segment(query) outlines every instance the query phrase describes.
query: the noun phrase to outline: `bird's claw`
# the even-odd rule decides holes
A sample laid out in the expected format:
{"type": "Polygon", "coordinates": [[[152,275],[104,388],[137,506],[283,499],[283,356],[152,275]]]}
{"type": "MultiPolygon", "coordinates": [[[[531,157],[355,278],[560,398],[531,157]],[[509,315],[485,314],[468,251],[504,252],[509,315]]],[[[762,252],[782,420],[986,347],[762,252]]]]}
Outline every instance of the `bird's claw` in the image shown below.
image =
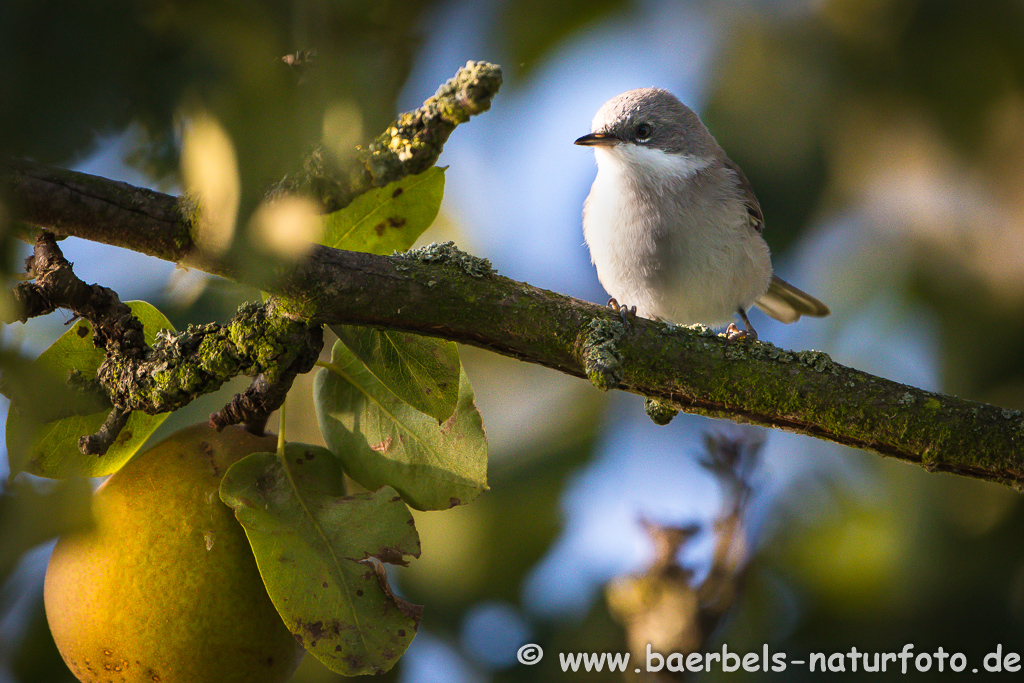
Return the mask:
{"type": "Polygon", "coordinates": [[[739,308],[736,312],[744,323],[746,329],[741,330],[735,323],[730,323],[725,332],[727,342],[732,342],[747,339],[751,341],[758,341],[758,336],[756,332],[743,309],[739,308]]]}
{"type": "Polygon", "coordinates": [[[755,330],[751,326],[746,329],[741,329],[734,323],[730,323],[725,331],[726,341],[729,343],[745,340],[754,341],[758,341],[759,338],[755,330]]]}
{"type": "Polygon", "coordinates": [[[620,315],[621,319],[624,324],[630,324],[637,316],[637,310],[636,306],[632,306],[620,305],[618,301],[613,297],[609,299],[607,306],[620,315]]]}
{"type": "Polygon", "coordinates": [[[752,330],[742,330],[734,323],[730,323],[725,332],[727,342],[734,342],[746,339],[754,340],[758,339],[756,332],[752,330]]]}

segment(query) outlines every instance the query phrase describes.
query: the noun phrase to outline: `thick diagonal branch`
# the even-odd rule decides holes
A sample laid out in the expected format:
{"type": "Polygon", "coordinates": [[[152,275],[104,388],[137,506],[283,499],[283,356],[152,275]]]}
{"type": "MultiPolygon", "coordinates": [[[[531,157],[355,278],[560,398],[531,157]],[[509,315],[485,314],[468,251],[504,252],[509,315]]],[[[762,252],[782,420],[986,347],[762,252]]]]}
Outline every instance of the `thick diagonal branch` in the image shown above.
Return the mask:
{"type": "Polygon", "coordinates": [[[925,391],[843,366],[817,351],[789,352],[764,342],[732,343],[704,328],[676,328],[642,319],[624,327],[618,315],[607,309],[495,275],[480,276],[465,269],[465,259],[455,258],[449,263],[425,263],[409,257],[381,257],[322,248],[275,288],[284,297],[295,297],[316,289],[320,303],[314,315],[328,323],[352,323],[428,334],[482,347],[496,352],[655,399],[682,411],[754,423],[813,436],[918,464],[932,471],[949,472],[1016,485],[1024,483],[1024,417],[1020,412],[925,391]],[[606,347],[594,355],[595,345],[606,347]]]}
{"type": "MultiPolygon", "coordinates": [[[[765,343],[731,344],[708,332],[673,328],[641,319],[626,329],[617,316],[600,307],[491,274],[479,261],[444,246],[419,254],[419,258],[378,256],[314,247],[305,260],[271,275],[202,256],[192,238],[197,211],[179,198],[92,176],[14,160],[0,167],[0,184],[16,218],[23,223],[196,266],[215,274],[258,286],[281,296],[293,318],[332,324],[357,324],[422,333],[470,344],[590,380],[601,388],[620,388],[656,400],[651,413],[665,420],[673,409],[785,429],[876,452],[941,471],[1018,485],[1024,482],[1024,422],[1020,413],[919,390],[838,365],[821,352],[788,352],[765,343]]],[[[419,109],[404,115],[356,158],[358,171],[346,175],[314,153],[305,172],[285,181],[277,190],[313,193],[328,208],[345,205],[355,194],[433,165],[445,139],[457,122],[487,108],[500,83],[500,72],[492,65],[471,62],[419,109]]]]}
{"type": "MultiPolygon", "coordinates": [[[[358,324],[416,332],[462,342],[655,399],[683,411],[753,423],[801,433],[915,463],[933,471],[949,472],[1016,485],[1024,481],[1024,420],[1019,412],[920,390],[839,365],[820,352],[787,352],[766,343],[730,344],[710,332],[670,327],[641,319],[626,329],[609,310],[490,273],[471,257],[440,248],[421,258],[380,256],[315,247],[308,258],[264,287],[293,304],[293,313],[328,324],[358,324]]],[[[56,226],[61,232],[123,246],[127,230],[136,234],[128,239],[138,251],[167,259],[167,238],[153,232],[155,226],[174,232],[173,223],[159,221],[178,202],[176,198],[151,192],[151,212],[134,203],[124,206],[117,198],[132,194],[120,184],[65,171],[49,173],[33,172],[26,184],[39,199],[49,192],[75,209],[56,226]],[[90,188],[81,198],[77,188],[90,188]]],[[[52,228],[52,213],[43,201],[22,203],[21,221],[52,228]]],[[[252,275],[215,262],[205,267],[212,272],[244,282],[252,275]]]]}

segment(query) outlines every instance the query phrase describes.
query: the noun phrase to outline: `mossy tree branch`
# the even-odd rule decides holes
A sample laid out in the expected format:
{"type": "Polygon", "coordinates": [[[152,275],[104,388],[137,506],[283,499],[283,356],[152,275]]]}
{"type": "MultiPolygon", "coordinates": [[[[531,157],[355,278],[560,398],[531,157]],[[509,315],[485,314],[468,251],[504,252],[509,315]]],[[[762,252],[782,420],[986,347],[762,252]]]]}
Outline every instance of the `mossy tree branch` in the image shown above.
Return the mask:
{"type": "Polygon", "coordinates": [[[1019,412],[921,390],[834,363],[826,354],[814,351],[788,352],[765,342],[730,343],[705,328],[673,327],[640,318],[627,325],[611,310],[492,274],[483,275],[467,267],[464,256],[429,264],[414,253],[386,258],[321,248],[275,290],[285,297],[300,296],[315,287],[321,297],[314,316],[332,324],[341,322],[412,331],[467,343],[593,381],[599,387],[616,388],[652,398],[677,410],[783,429],[871,451],[940,471],[1017,485],[1024,481],[1024,416],[1019,412]]]}
{"type": "MultiPolygon", "coordinates": [[[[672,327],[639,318],[628,325],[608,309],[493,274],[476,260],[449,248],[387,257],[315,247],[307,258],[264,287],[289,302],[292,312],[324,324],[355,324],[415,332],[469,344],[651,398],[685,412],[732,419],[801,433],[915,463],[933,471],[949,472],[1015,485],[1024,482],[1024,419],[1019,412],[920,390],[834,363],[826,354],[811,351],[789,352],[764,342],[730,344],[708,330],[672,327]]],[[[50,224],[50,212],[23,211],[19,217],[26,222],[113,245],[135,244],[141,252],[166,258],[165,245],[175,240],[152,232],[154,224],[179,235],[176,225],[139,209],[137,202],[123,207],[117,198],[138,196],[117,182],[101,201],[94,192],[73,202],[74,187],[103,187],[103,180],[65,171],[32,176],[35,193],[48,186],[77,209],[77,219],[50,224]],[[134,215],[140,226],[135,235],[125,235],[134,215]],[[152,244],[138,238],[138,233],[151,234],[152,244]],[[97,211],[92,217],[82,208],[92,205],[97,211]]],[[[251,280],[246,272],[215,262],[208,271],[245,282],[251,280]]],[[[172,210],[177,198],[147,192],[157,209],[172,210]]]]}
{"type": "Polygon", "coordinates": [[[501,70],[494,64],[470,61],[418,109],[400,115],[394,123],[350,159],[340,159],[322,146],[314,150],[304,161],[302,170],[283,179],[271,192],[272,196],[281,193],[299,193],[315,197],[328,213],[348,205],[355,197],[372,188],[384,186],[407,175],[421,173],[434,165],[447,139],[458,125],[487,110],[502,81],[501,70]]]}
{"type": "Polygon", "coordinates": [[[209,419],[217,429],[233,424],[258,422],[260,431],[267,417],[281,405],[296,376],[312,369],[323,344],[322,326],[278,314],[274,299],[264,304],[250,303],[242,306],[230,324],[193,326],[180,333],[158,332],[152,348],[145,343],[142,324],[110,288],[86,284],[73,273],[71,264],[64,258],[52,233],[43,231],[37,238],[34,251],[27,264],[36,280],[17,284],[12,293],[23,320],[62,308],[92,323],[94,344],[106,353],[95,377],[71,377],[79,389],[101,393],[112,409],[99,432],[79,438],[79,448],[85,454],[103,455],[115,441],[135,409],[151,414],[174,411],[239,375],[255,377],[252,385],[209,419]]]}
{"type": "Polygon", "coordinates": [[[386,257],[314,247],[300,263],[279,268],[272,278],[254,282],[254,273],[228,261],[205,258],[191,238],[193,213],[182,199],[83,174],[22,162],[10,162],[0,169],[0,181],[19,221],[55,232],[128,248],[167,260],[195,265],[215,274],[256,285],[279,296],[292,316],[328,324],[355,324],[420,333],[466,343],[593,381],[599,388],[617,388],[645,396],[673,409],[789,430],[875,452],[940,471],[1020,486],[1024,481],[1024,417],[1018,412],[920,390],[839,365],[820,352],[788,352],[763,342],[731,344],[704,329],[676,328],[641,319],[626,324],[610,310],[496,275],[479,260],[445,246],[406,255],[386,257]]]}

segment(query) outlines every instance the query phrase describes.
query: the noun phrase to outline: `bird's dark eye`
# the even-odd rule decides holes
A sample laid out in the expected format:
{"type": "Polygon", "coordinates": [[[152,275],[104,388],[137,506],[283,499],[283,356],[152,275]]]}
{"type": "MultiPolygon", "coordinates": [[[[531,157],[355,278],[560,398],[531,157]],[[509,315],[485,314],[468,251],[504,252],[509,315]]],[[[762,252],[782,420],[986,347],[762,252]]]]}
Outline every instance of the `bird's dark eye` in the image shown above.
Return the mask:
{"type": "Polygon", "coordinates": [[[653,132],[653,127],[648,123],[644,122],[637,125],[635,132],[636,138],[638,142],[646,142],[650,139],[653,132]]]}

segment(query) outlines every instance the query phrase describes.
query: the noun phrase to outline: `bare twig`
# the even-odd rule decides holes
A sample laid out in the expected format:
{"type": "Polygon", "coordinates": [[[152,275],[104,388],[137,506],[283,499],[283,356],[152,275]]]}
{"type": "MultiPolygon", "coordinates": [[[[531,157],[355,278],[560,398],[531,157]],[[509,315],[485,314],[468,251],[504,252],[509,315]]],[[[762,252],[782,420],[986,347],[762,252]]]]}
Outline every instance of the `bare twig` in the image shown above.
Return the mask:
{"type": "Polygon", "coordinates": [[[88,455],[104,455],[113,444],[127,423],[132,411],[123,409],[115,405],[98,432],[92,435],[79,437],[79,448],[82,453],[88,455]]]}

